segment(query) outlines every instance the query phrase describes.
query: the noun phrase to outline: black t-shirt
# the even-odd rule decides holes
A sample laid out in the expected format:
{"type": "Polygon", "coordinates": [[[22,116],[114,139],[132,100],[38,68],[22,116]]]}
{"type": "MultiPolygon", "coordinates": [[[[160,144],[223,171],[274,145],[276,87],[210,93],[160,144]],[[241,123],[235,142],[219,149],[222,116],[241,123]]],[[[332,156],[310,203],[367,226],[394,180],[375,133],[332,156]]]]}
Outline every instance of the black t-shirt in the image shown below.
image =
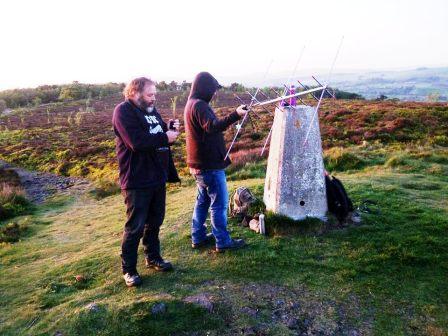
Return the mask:
{"type": "MultiPolygon", "coordinates": [[[[152,134],[164,133],[167,129],[167,125],[163,121],[161,117],[158,112],[154,109],[151,113],[146,112],[144,116],[148,124],[149,128],[149,133],[152,134]]],[[[169,158],[169,146],[161,146],[156,149],[157,157],[164,171],[168,174],[169,158]]]]}

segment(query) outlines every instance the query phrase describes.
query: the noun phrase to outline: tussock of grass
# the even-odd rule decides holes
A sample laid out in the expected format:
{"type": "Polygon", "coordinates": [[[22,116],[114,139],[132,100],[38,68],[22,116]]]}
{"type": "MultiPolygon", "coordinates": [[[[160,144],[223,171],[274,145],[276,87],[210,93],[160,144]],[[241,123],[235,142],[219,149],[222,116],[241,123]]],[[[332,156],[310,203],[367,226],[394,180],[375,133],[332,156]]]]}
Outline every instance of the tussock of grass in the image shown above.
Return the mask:
{"type": "Polygon", "coordinates": [[[17,242],[28,228],[27,225],[19,224],[16,222],[12,222],[0,227],[0,243],[10,243],[17,242]]]}
{"type": "Polygon", "coordinates": [[[94,189],[90,191],[90,193],[95,199],[99,200],[109,196],[115,195],[120,193],[121,190],[119,186],[116,182],[108,180],[100,180],[95,183],[95,187],[94,189]]]}
{"type": "Polygon", "coordinates": [[[406,156],[402,155],[395,155],[391,157],[385,162],[384,166],[387,168],[392,168],[406,165],[407,161],[406,160],[406,156]]]}
{"type": "Polygon", "coordinates": [[[30,210],[30,202],[26,199],[24,191],[20,187],[11,185],[3,182],[0,186],[0,221],[20,215],[25,213],[30,210]]]}
{"type": "Polygon", "coordinates": [[[328,171],[343,171],[350,170],[359,169],[365,165],[364,160],[352,153],[348,150],[341,147],[335,147],[326,151],[324,158],[325,166],[328,171]]]}

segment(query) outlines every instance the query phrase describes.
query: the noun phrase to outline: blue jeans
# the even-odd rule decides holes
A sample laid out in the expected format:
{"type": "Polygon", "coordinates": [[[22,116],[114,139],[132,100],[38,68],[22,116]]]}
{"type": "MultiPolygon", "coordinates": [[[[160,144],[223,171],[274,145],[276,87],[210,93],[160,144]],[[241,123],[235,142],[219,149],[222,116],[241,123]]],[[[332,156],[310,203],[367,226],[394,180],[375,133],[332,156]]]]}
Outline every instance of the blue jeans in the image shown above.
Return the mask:
{"type": "Polygon", "coordinates": [[[227,217],[228,197],[225,170],[206,170],[194,175],[198,189],[197,199],[194,209],[191,228],[192,242],[196,244],[206,240],[207,229],[205,223],[210,208],[212,232],[215,238],[217,247],[220,248],[227,246],[232,241],[227,230],[227,217]]]}

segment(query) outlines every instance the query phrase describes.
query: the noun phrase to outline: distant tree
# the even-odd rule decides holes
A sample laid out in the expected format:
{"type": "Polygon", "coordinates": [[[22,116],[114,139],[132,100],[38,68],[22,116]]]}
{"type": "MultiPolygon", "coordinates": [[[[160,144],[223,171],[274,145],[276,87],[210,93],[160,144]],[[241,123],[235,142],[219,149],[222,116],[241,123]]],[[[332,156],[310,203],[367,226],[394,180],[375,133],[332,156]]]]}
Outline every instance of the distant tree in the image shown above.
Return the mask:
{"type": "Polygon", "coordinates": [[[59,100],[63,101],[70,100],[74,100],[86,98],[88,92],[87,87],[83,85],[76,81],[69,85],[67,86],[62,89],[59,96],[59,100]]]}
{"type": "Polygon", "coordinates": [[[53,85],[52,86],[48,85],[43,85],[45,86],[40,86],[36,88],[36,90],[38,97],[42,100],[40,101],[44,104],[57,101],[60,94],[61,88],[61,86],[53,85]]]}
{"type": "Polygon", "coordinates": [[[0,99],[0,113],[4,111],[5,109],[6,111],[7,106],[6,101],[2,99],[0,99]]]}
{"type": "Polygon", "coordinates": [[[178,86],[177,82],[173,80],[173,82],[172,80],[169,84],[169,88],[168,86],[169,91],[177,91],[178,86]]]}
{"type": "Polygon", "coordinates": [[[181,85],[182,92],[183,91],[189,91],[191,88],[191,83],[189,83],[184,80],[181,85]]]}
{"type": "MultiPolygon", "coordinates": [[[[334,92],[336,98],[339,99],[359,99],[361,100],[366,99],[363,96],[356,93],[354,93],[337,89],[335,89],[334,92]]],[[[332,91],[331,87],[330,90],[331,91],[332,91]]],[[[328,93],[327,96],[329,96],[328,93]]]]}
{"type": "Polygon", "coordinates": [[[37,97],[33,98],[32,103],[34,106],[38,106],[42,104],[42,100],[39,96],[35,96],[37,97]]]}
{"type": "Polygon", "coordinates": [[[120,84],[114,83],[109,83],[102,85],[98,86],[94,86],[97,90],[97,94],[93,94],[92,97],[96,97],[101,98],[112,95],[122,93],[123,89],[124,89],[125,85],[124,83],[118,83],[120,84]]]}
{"type": "Polygon", "coordinates": [[[245,90],[245,88],[243,84],[238,83],[234,82],[236,83],[231,83],[230,87],[229,85],[229,90],[233,92],[244,92],[245,90]]]}
{"type": "Polygon", "coordinates": [[[160,91],[168,91],[168,84],[164,81],[162,81],[156,84],[156,88],[160,91]]]}

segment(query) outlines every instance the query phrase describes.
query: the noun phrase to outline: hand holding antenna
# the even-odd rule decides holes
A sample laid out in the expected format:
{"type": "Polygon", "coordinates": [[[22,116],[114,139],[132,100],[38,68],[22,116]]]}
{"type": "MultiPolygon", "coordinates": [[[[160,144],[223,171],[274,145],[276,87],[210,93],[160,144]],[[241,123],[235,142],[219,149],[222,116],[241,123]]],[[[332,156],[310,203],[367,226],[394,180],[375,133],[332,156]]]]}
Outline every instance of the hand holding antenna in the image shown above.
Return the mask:
{"type": "Polygon", "coordinates": [[[250,110],[250,108],[246,105],[240,105],[236,110],[236,111],[240,117],[244,117],[250,110]]]}

